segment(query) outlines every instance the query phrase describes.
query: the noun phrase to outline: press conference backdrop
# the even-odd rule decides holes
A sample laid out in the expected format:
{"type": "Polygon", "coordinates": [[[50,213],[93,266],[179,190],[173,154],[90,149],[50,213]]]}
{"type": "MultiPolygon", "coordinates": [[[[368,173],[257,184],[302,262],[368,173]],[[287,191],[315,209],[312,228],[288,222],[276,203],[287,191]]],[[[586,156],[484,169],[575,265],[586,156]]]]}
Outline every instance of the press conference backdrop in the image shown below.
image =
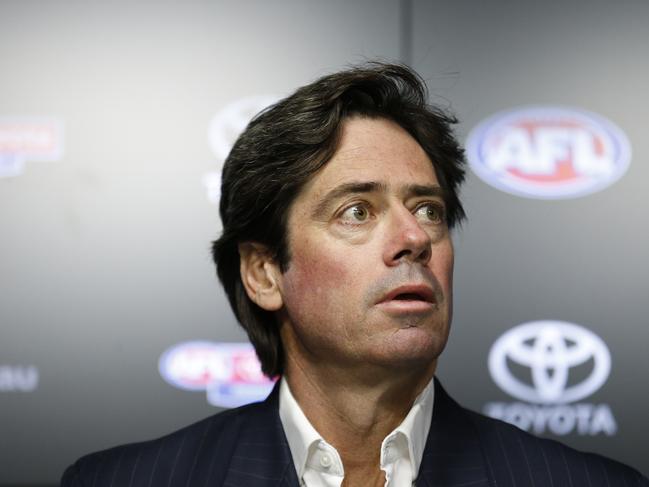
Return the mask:
{"type": "Polygon", "coordinates": [[[449,391],[465,405],[583,449],[612,456],[649,474],[647,410],[649,246],[647,183],[649,144],[646,132],[649,28],[649,3],[642,1],[414,1],[372,0],[334,1],[41,2],[20,0],[0,3],[0,284],[0,484],[55,485],[64,467],[83,453],[161,435],[241,401],[257,397],[267,389],[215,277],[208,249],[220,228],[216,205],[220,166],[232,140],[255,111],[318,76],[356,62],[378,58],[408,62],[428,81],[432,101],[459,115],[458,136],[467,145],[471,166],[463,193],[469,221],[456,232],[455,314],[451,338],[438,372],[449,391]]]}

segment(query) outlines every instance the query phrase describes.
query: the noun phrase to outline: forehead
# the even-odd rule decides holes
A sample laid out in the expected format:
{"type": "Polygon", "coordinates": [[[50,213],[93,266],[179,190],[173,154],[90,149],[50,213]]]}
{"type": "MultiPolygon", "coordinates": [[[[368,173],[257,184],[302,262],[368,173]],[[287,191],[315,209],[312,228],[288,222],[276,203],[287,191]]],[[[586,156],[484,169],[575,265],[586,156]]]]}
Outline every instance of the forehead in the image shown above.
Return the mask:
{"type": "Polygon", "coordinates": [[[402,188],[417,185],[437,186],[438,182],[433,165],[424,150],[407,131],[394,122],[383,118],[363,118],[358,117],[348,119],[343,122],[339,144],[333,156],[328,162],[304,187],[298,199],[317,199],[332,188],[352,182],[371,182],[378,183],[392,191],[397,192],[402,188]]]}

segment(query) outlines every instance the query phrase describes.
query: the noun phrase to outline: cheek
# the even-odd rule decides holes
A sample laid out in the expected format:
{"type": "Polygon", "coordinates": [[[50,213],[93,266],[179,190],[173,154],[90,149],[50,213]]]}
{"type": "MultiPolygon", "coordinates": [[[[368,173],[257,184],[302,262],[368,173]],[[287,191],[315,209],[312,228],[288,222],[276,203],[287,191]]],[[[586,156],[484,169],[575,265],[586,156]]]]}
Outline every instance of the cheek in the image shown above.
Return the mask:
{"type": "Polygon", "coordinates": [[[303,308],[305,313],[314,313],[317,309],[326,314],[335,313],[337,308],[343,305],[345,296],[349,296],[354,290],[360,288],[355,281],[362,275],[361,269],[353,270],[353,260],[344,252],[336,252],[321,244],[313,246],[307,240],[292,252],[293,257],[286,272],[283,277],[283,295],[289,312],[300,312],[299,308],[303,308]]]}
{"type": "Polygon", "coordinates": [[[301,300],[308,300],[325,294],[332,289],[332,284],[339,274],[344,271],[344,265],[338,261],[329,259],[327,255],[321,251],[316,253],[313,248],[306,242],[296,251],[292,252],[292,258],[288,268],[284,276],[285,292],[289,297],[300,297],[301,300]]]}
{"type": "Polygon", "coordinates": [[[452,244],[449,244],[439,248],[436,254],[434,250],[431,260],[431,264],[432,270],[442,288],[449,299],[451,298],[453,280],[454,254],[452,244]]]}

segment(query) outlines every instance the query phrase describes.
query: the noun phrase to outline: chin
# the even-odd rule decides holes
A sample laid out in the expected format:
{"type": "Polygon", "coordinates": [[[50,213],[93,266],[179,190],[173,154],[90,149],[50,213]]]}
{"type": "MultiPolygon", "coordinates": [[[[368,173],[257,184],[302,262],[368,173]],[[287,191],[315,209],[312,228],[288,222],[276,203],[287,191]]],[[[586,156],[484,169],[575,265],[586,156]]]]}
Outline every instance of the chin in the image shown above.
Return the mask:
{"type": "Polygon", "coordinates": [[[385,344],[384,355],[385,360],[393,366],[397,366],[402,365],[411,368],[414,366],[424,367],[437,359],[442,352],[446,344],[448,335],[447,333],[431,333],[431,331],[416,327],[406,327],[397,331],[389,342],[385,344]]]}

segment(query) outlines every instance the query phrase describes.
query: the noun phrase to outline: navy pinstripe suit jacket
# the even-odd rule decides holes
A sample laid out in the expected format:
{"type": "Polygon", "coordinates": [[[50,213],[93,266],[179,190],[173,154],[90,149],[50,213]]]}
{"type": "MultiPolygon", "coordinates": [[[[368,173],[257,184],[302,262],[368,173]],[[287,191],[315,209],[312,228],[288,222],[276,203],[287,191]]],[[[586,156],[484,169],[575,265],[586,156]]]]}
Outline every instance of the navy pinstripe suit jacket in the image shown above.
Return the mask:
{"type": "MultiPolygon", "coordinates": [[[[147,442],[121,446],[86,456],[67,469],[62,478],[62,487],[269,487],[298,487],[299,483],[278,414],[278,390],[277,386],[266,401],[223,412],[164,437],[147,442]]],[[[435,398],[433,419],[416,484],[420,487],[511,487],[515,486],[558,487],[568,486],[649,487],[649,480],[631,468],[597,455],[579,452],[554,441],[539,439],[509,425],[463,409],[445,393],[439,382],[435,381],[435,398]]]]}

